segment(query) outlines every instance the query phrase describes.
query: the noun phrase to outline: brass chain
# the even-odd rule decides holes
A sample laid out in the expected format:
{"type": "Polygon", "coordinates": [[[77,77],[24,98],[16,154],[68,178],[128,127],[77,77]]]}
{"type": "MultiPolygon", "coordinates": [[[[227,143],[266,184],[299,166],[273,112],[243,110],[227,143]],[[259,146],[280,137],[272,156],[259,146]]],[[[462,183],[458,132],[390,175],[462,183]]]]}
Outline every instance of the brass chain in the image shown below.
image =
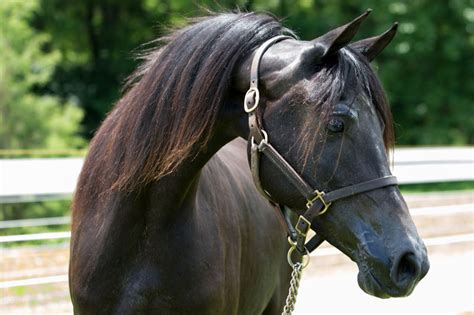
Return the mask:
{"type": "Polygon", "coordinates": [[[302,272],[304,266],[301,262],[297,262],[292,265],[293,270],[291,276],[290,286],[288,295],[286,299],[286,305],[285,305],[283,310],[282,315],[291,315],[294,310],[295,305],[301,278],[302,272]]]}

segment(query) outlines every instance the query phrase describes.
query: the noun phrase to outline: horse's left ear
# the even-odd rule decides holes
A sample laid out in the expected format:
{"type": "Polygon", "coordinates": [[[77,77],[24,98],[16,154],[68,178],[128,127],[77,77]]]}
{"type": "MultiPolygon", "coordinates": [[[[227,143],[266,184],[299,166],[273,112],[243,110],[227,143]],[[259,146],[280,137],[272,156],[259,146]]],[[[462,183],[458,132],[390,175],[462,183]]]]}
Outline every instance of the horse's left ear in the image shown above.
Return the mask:
{"type": "Polygon", "coordinates": [[[352,43],[348,46],[358,51],[362,54],[366,56],[369,61],[371,61],[382,52],[385,47],[391,42],[395,35],[398,27],[398,23],[394,23],[391,28],[382,34],[381,35],[365,39],[352,43]]]}

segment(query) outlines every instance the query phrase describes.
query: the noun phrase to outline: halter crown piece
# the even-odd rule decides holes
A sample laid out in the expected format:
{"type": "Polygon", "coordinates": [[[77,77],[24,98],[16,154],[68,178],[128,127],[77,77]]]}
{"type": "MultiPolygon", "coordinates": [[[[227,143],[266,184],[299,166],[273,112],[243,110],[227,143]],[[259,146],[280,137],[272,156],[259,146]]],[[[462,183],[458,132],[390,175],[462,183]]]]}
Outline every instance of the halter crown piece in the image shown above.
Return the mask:
{"type": "MultiPolygon", "coordinates": [[[[313,251],[325,240],[318,234],[306,243],[306,236],[311,226],[311,222],[318,216],[323,214],[328,210],[332,203],[338,200],[384,187],[398,184],[397,178],[392,175],[381,177],[342,188],[329,192],[325,192],[313,189],[270,143],[268,135],[262,127],[261,120],[257,112],[260,99],[260,94],[258,88],[258,70],[261,59],[266,50],[273,44],[282,40],[295,38],[285,35],[279,35],[264,42],[257,50],[252,61],[250,75],[250,87],[245,96],[244,103],[244,108],[248,115],[251,151],[250,166],[254,182],[259,192],[273,204],[278,206],[285,220],[288,231],[290,244],[292,245],[288,256],[295,248],[303,255],[313,251]],[[299,192],[306,201],[307,210],[298,219],[295,228],[290,220],[287,207],[274,202],[271,196],[262,186],[259,169],[261,154],[265,155],[286,177],[299,192]]],[[[289,256],[290,265],[292,259],[289,256]]]]}

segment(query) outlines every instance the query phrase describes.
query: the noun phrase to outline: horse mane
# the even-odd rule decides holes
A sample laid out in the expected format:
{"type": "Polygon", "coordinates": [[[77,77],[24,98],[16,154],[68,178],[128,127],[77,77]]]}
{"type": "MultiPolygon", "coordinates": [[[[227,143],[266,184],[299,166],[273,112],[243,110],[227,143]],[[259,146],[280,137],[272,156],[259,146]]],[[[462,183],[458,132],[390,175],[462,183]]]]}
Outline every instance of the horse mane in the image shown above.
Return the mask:
{"type": "Polygon", "coordinates": [[[130,76],[124,94],[98,130],[91,143],[84,169],[96,178],[90,180],[100,182],[101,186],[87,184],[87,174],[82,175],[78,187],[90,188],[92,194],[109,190],[134,191],[173,172],[186,159],[196,153],[196,144],[201,148],[205,147],[212,133],[218,113],[226,98],[231,84],[235,66],[267,39],[282,34],[285,30],[275,18],[266,14],[244,13],[227,13],[194,20],[189,25],[155,41],[161,46],[146,53],[143,64],[130,76]]]}

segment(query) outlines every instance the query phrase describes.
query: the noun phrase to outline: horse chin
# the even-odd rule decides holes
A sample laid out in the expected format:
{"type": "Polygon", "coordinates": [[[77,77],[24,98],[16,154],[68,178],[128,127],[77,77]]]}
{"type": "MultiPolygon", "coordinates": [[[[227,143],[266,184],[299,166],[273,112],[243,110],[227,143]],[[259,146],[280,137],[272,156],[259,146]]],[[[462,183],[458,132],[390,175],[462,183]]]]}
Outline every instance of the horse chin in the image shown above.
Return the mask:
{"type": "Polygon", "coordinates": [[[366,293],[373,296],[383,299],[387,299],[393,297],[402,297],[410,295],[413,291],[415,285],[411,286],[403,291],[385,285],[370,271],[364,271],[360,270],[358,274],[358,283],[360,288],[366,293]]]}

